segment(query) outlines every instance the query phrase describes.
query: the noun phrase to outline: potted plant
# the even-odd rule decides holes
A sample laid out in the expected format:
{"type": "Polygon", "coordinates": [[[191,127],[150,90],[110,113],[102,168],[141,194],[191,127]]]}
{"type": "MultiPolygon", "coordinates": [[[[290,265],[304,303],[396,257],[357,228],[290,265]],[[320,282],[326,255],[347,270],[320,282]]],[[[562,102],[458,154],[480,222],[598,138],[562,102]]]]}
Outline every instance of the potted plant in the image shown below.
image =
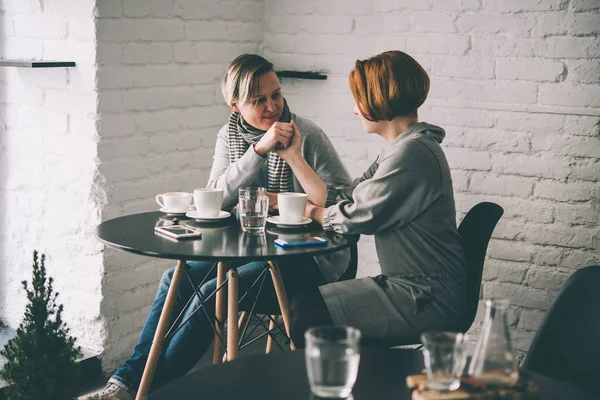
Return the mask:
{"type": "Polygon", "coordinates": [[[10,385],[5,389],[10,400],[62,400],[73,399],[76,395],[79,373],[76,359],[81,356],[80,348],[75,345],[75,339],[69,335],[69,329],[62,319],[63,306],[56,303],[57,295],[53,288],[53,279],[46,277],[45,254],[38,258],[38,252],[33,252],[33,270],[31,288],[26,280],[22,282],[28,300],[23,321],[18,328],[15,337],[9,341],[0,354],[8,360],[0,372],[0,377],[10,385]]]}

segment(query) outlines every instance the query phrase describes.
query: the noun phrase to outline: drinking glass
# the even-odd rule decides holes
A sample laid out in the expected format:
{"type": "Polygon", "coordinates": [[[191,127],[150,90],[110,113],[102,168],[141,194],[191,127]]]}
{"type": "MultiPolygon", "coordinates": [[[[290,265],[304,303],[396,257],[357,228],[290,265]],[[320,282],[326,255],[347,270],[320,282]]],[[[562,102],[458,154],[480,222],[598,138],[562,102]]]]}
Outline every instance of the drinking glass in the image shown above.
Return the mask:
{"type": "Polygon", "coordinates": [[[243,188],[239,189],[239,204],[238,208],[241,227],[244,232],[259,234],[263,234],[265,230],[265,226],[268,215],[268,208],[269,200],[264,187],[257,187],[255,188],[243,188]]]}
{"type": "Polygon", "coordinates": [[[424,346],[424,358],[428,379],[428,386],[433,389],[444,391],[450,391],[458,389],[460,385],[460,377],[464,368],[466,359],[465,354],[466,335],[455,332],[428,332],[421,335],[421,339],[424,346]]]}
{"type": "Polygon", "coordinates": [[[359,342],[361,333],[357,328],[347,327],[324,326],[311,328],[305,332],[306,347],[305,355],[308,378],[312,393],[318,396],[328,398],[332,397],[345,398],[349,396],[356,380],[359,366],[360,357],[359,342]]]}

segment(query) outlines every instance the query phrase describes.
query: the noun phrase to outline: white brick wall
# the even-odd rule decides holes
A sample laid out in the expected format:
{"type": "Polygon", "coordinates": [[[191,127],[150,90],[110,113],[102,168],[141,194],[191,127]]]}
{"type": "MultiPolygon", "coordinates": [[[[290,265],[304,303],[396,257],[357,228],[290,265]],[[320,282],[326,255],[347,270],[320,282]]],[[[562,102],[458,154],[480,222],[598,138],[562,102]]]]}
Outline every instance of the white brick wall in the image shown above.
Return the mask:
{"type": "MultiPolygon", "coordinates": [[[[102,220],[130,213],[156,209],[155,194],[167,191],[191,190],[205,185],[208,178],[217,131],[227,120],[229,112],[221,97],[219,83],[228,63],[241,52],[260,52],[264,29],[264,5],[262,1],[242,0],[216,2],[205,0],[135,0],[102,1],[96,3],[99,126],[98,167],[106,189],[107,205],[102,211],[102,220]]],[[[159,277],[173,262],[130,255],[106,249],[104,267],[102,314],[106,322],[103,363],[109,371],[131,353],[155,295],[159,277]]]]}
{"type": "Polygon", "coordinates": [[[94,2],[90,0],[51,1],[41,2],[30,0],[0,1],[0,59],[52,59],[75,61],[78,68],[38,69],[0,68],[0,319],[14,327],[21,321],[26,300],[20,281],[31,280],[32,251],[36,249],[48,255],[48,272],[55,280],[55,288],[60,294],[58,301],[65,305],[65,318],[79,344],[87,348],[100,349],[104,333],[100,310],[102,263],[101,246],[94,236],[94,228],[99,222],[103,196],[101,188],[97,188],[94,74],[95,64],[93,10],[94,2]]]}
{"type": "MultiPolygon", "coordinates": [[[[483,294],[507,296],[513,304],[513,331],[518,350],[526,350],[542,315],[567,277],[578,267],[600,262],[599,236],[600,170],[600,43],[599,38],[600,5],[597,1],[527,0],[501,1],[457,0],[400,1],[382,0],[370,3],[357,0],[347,1],[335,11],[318,1],[266,0],[265,55],[279,66],[322,71],[328,74],[328,80],[320,83],[284,80],[283,86],[292,109],[311,117],[323,126],[355,175],[369,164],[383,144],[364,134],[352,113],[352,98],[347,86],[347,76],[355,58],[371,56],[384,49],[401,49],[414,56],[430,72],[432,83],[430,95],[421,112],[421,119],[446,127],[448,135],[444,146],[452,169],[459,220],[475,203],[485,200],[504,206],[505,212],[490,244],[484,277],[483,294]],[[322,102],[329,103],[338,109],[314,107],[322,102]]],[[[379,272],[372,238],[362,238],[360,249],[360,275],[371,275],[379,272]]]]}
{"type": "MultiPolygon", "coordinates": [[[[189,190],[206,184],[217,130],[228,116],[217,85],[227,63],[241,52],[261,52],[281,69],[318,70],[329,74],[326,81],[282,80],[286,96],[293,110],[314,120],[327,131],[353,175],[362,174],[385,143],[365,133],[352,111],[353,101],[347,86],[347,75],[356,60],[390,48],[410,52],[432,75],[431,95],[421,112],[422,119],[447,128],[445,145],[454,179],[459,220],[475,203],[486,200],[501,204],[506,210],[490,244],[484,279],[484,295],[506,295],[513,303],[510,316],[517,348],[525,351],[545,310],[573,270],[600,261],[599,119],[600,115],[600,5],[595,0],[525,0],[503,1],[457,0],[296,1],[290,0],[70,0],[64,1],[0,0],[0,58],[74,59],[77,68],[48,70],[0,69],[0,293],[0,318],[16,326],[24,305],[19,281],[29,278],[30,253],[35,247],[50,254],[49,268],[66,308],[66,317],[81,344],[104,349],[103,366],[109,370],[130,355],[155,294],[158,279],[169,263],[101,248],[92,231],[100,220],[155,208],[154,194],[169,190],[189,190]]],[[[360,244],[359,275],[379,273],[372,237],[364,237],[360,244]]]]}

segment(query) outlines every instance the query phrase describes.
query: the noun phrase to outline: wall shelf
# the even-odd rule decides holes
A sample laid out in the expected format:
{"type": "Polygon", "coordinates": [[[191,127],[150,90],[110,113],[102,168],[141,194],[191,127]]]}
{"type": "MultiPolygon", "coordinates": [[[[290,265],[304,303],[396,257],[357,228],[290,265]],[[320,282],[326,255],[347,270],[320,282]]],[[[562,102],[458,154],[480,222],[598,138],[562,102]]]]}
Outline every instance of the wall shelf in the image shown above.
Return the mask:
{"type": "Polygon", "coordinates": [[[277,71],[276,73],[278,77],[283,78],[309,79],[316,80],[326,80],[327,76],[316,72],[298,71],[277,71]]]}
{"type": "Polygon", "coordinates": [[[32,68],[48,68],[71,67],[75,67],[75,61],[58,61],[36,60],[0,60],[0,67],[9,67],[32,68]]]}

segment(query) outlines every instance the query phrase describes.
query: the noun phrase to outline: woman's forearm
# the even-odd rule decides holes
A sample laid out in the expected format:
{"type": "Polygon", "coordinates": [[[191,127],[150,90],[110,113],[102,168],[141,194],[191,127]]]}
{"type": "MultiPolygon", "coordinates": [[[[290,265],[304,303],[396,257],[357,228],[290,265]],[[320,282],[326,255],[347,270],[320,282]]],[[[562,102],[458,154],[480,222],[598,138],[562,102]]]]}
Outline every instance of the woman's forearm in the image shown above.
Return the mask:
{"type": "Polygon", "coordinates": [[[323,220],[325,209],[326,208],[320,207],[315,207],[315,208],[311,210],[311,213],[310,218],[322,225],[323,224],[323,220]]]}
{"type": "Polygon", "coordinates": [[[315,172],[302,156],[298,155],[287,160],[288,165],[289,165],[308,197],[311,202],[318,206],[323,206],[327,197],[327,186],[319,176],[315,172]]]}
{"type": "Polygon", "coordinates": [[[267,161],[267,159],[259,156],[253,149],[253,147],[249,147],[245,154],[235,162],[231,163],[229,159],[229,150],[220,146],[218,141],[213,160],[213,164],[209,180],[207,187],[220,188],[224,190],[223,203],[224,210],[230,208],[236,205],[238,200],[238,188],[246,186],[251,186],[267,161]]]}

